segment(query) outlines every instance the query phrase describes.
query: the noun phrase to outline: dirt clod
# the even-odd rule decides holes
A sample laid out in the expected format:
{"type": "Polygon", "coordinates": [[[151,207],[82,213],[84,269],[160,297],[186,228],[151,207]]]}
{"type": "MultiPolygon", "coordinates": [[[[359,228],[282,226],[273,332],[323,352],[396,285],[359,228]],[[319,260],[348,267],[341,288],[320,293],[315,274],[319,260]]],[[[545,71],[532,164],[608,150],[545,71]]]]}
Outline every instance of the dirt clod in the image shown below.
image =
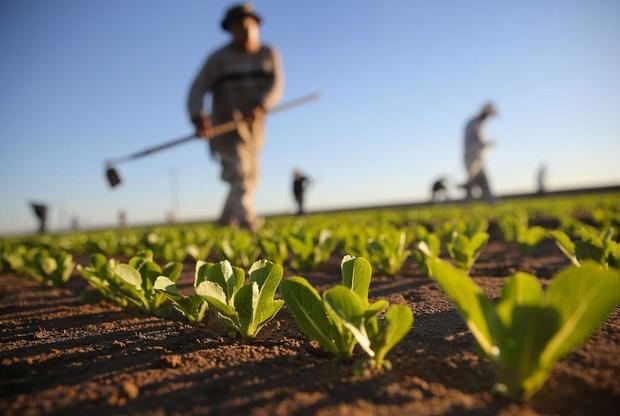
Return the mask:
{"type": "Polygon", "coordinates": [[[123,383],[123,390],[128,399],[132,400],[136,399],[139,395],[139,389],[137,385],[134,383],[129,381],[123,383]]]}
{"type": "Polygon", "coordinates": [[[182,359],[181,356],[177,355],[170,355],[162,357],[162,361],[170,367],[175,368],[180,367],[182,363],[182,359]]]}

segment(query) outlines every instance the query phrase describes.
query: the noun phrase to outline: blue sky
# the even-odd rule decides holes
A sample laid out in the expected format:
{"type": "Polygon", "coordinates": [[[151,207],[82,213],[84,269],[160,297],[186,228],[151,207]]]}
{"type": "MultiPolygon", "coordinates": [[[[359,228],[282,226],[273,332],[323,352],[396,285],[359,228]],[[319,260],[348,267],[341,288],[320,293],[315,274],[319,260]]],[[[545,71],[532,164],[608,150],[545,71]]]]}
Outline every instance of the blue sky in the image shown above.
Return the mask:
{"type": "MultiPolygon", "coordinates": [[[[426,199],[431,180],[442,174],[462,181],[462,137],[464,124],[489,98],[496,103],[501,115],[487,123],[486,134],[499,143],[486,160],[493,187],[497,193],[534,189],[534,172],[543,161],[549,166],[549,187],[619,183],[620,147],[620,1],[384,1],[254,1],[264,20],[262,39],[280,49],[286,73],[286,99],[317,90],[322,93],[321,101],[269,119],[267,143],[262,155],[261,179],[256,198],[257,211],[264,213],[293,210],[290,188],[291,171],[298,166],[317,180],[307,194],[309,209],[426,199]]],[[[218,24],[229,1],[150,1],[6,0],[0,3],[0,178],[0,234],[34,229],[34,222],[25,202],[39,199],[52,205],[51,226],[66,227],[71,216],[77,216],[82,227],[116,223],[118,210],[125,209],[130,223],[161,221],[170,206],[170,171],[177,171],[180,219],[213,218],[219,213],[228,187],[219,180],[219,166],[208,158],[205,145],[197,142],[120,167],[125,184],[111,192],[103,179],[103,159],[122,155],[190,132],[184,105],[189,84],[208,53],[228,40],[218,24]]]]}

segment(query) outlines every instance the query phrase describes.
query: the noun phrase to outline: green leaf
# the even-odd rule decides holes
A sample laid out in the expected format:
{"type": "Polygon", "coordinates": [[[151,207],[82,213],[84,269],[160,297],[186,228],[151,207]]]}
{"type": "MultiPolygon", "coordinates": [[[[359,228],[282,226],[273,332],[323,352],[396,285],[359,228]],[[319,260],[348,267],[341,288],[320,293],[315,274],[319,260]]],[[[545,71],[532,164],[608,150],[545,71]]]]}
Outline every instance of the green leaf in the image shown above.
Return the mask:
{"type": "Polygon", "coordinates": [[[232,266],[229,261],[225,260],[215,264],[208,269],[207,276],[207,281],[217,284],[223,290],[225,294],[225,298],[228,299],[232,294],[232,292],[229,293],[228,288],[228,280],[233,277],[233,271],[232,266]]]}
{"type": "Polygon", "coordinates": [[[256,282],[259,289],[259,298],[256,313],[256,324],[257,326],[273,317],[273,311],[275,307],[272,306],[277,288],[282,278],[283,272],[282,266],[273,263],[266,260],[261,260],[254,263],[251,268],[249,273],[251,282],[256,282]]]}
{"type": "Polygon", "coordinates": [[[395,345],[403,339],[410,330],[414,321],[413,313],[409,307],[402,305],[392,305],[388,310],[383,321],[379,326],[379,331],[371,338],[371,348],[375,354],[375,362],[378,367],[382,366],[386,355],[395,345]]]}
{"type": "Polygon", "coordinates": [[[64,254],[61,256],[62,260],[62,269],[61,278],[62,282],[65,282],[69,280],[75,267],[75,263],[73,262],[73,258],[71,254],[64,254]]]}
{"type": "Polygon", "coordinates": [[[576,257],[575,250],[575,245],[567,234],[560,230],[553,230],[549,232],[551,237],[555,240],[556,244],[560,249],[571,261],[574,265],[579,266],[580,264],[576,257]]]}
{"type": "Polygon", "coordinates": [[[197,295],[188,297],[189,303],[188,307],[195,311],[192,315],[191,320],[196,323],[200,323],[204,318],[205,314],[208,309],[208,303],[199,296],[197,295]]]}
{"type": "Polygon", "coordinates": [[[423,240],[426,244],[429,251],[432,257],[439,257],[441,246],[441,240],[434,234],[429,232],[423,240]]]}
{"type": "Polygon", "coordinates": [[[245,272],[242,268],[233,266],[233,278],[229,280],[229,289],[232,290],[233,295],[236,291],[237,291],[244,285],[245,281],[245,272]]]}
{"type": "Polygon", "coordinates": [[[207,272],[207,280],[220,286],[225,293],[227,301],[231,300],[237,288],[238,274],[240,269],[242,274],[244,273],[242,269],[234,268],[227,259],[211,266],[207,272]]]}
{"type": "Polygon", "coordinates": [[[438,257],[433,252],[429,246],[426,241],[420,241],[417,245],[418,250],[423,253],[425,257],[432,258],[438,257]]]}
{"type": "Polygon", "coordinates": [[[145,260],[137,270],[142,277],[142,287],[145,292],[151,292],[155,281],[158,276],[163,274],[160,266],[156,262],[149,260],[145,260]]]}
{"type": "Polygon", "coordinates": [[[176,282],[178,279],[183,269],[183,264],[178,262],[169,262],[169,263],[165,265],[163,271],[162,270],[162,275],[167,276],[172,282],[176,282]]]}
{"type": "Polygon", "coordinates": [[[501,303],[506,303],[522,305],[542,305],[544,296],[543,293],[542,288],[536,277],[528,273],[518,272],[508,279],[507,279],[502,288],[501,295],[501,303]]]}
{"type": "Polygon", "coordinates": [[[368,306],[368,293],[372,272],[371,264],[363,257],[346,256],[343,258],[341,265],[341,272],[343,285],[350,289],[357,294],[362,301],[365,307],[368,306]]]}
{"type": "Polygon", "coordinates": [[[471,237],[469,243],[473,250],[473,260],[475,261],[488,241],[489,235],[485,232],[478,232],[471,237]]]}
{"type": "Polygon", "coordinates": [[[280,287],[280,292],[285,301],[288,308],[294,317],[299,327],[307,336],[316,341],[326,350],[335,353],[339,352],[331,336],[332,326],[327,316],[325,308],[317,291],[309,284],[307,280],[301,277],[292,277],[283,281],[280,287]]]}
{"type": "Polygon", "coordinates": [[[200,250],[197,245],[193,244],[190,244],[186,246],[185,250],[187,254],[191,257],[196,260],[199,260],[200,254],[200,250]]]}
{"type": "Polygon", "coordinates": [[[267,260],[260,260],[252,264],[249,273],[250,281],[256,282],[261,292],[264,292],[267,296],[272,298],[275,294],[278,286],[283,274],[283,269],[281,265],[275,264],[267,260]]]}
{"type": "Polygon", "coordinates": [[[279,300],[274,300],[267,305],[265,307],[262,311],[261,309],[259,316],[256,321],[258,325],[256,331],[256,335],[260,330],[261,328],[274,318],[285,303],[283,299],[277,299],[279,300]]]}
{"type": "Polygon", "coordinates": [[[90,256],[89,257],[89,261],[90,263],[95,269],[99,269],[103,267],[107,264],[107,260],[105,256],[102,254],[97,253],[90,256]]]}
{"type": "Polygon", "coordinates": [[[389,306],[389,302],[385,300],[378,300],[369,306],[364,313],[364,317],[365,319],[369,319],[377,315],[387,308],[389,306]]]}
{"type": "Polygon", "coordinates": [[[176,286],[174,282],[165,276],[159,276],[156,280],[154,286],[154,290],[159,291],[166,295],[170,299],[174,301],[180,301],[183,297],[178,291],[176,286]]]}
{"type": "Polygon", "coordinates": [[[221,286],[214,282],[210,281],[203,281],[196,289],[196,294],[203,298],[212,306],[222,313],[231,316],[237,315],[233,307],[229,306],[227,301],[226,294],[221,286]]]}
{"type": "Polygon", "coordinates": [[[193,285],[195,289],[198,285],[207,279],[207,275],[209,268],[214,265],[201,260],[197,260],[195,268],[194,284],[193,285]]]}
{"type": "Polygon", "coordinates": [[[478,232],[474,234],[469,238],[465,234],[460,234],[456,231],[453,231],[451,238],[446,247],[450,256],[451,256],[457,266],[463,270],[468,271],[474,263],[488,240],[488,234],[484,232],[478,232]]]}
{"type": "Polygon", "coordinates": [[[620,272],[613,270],[604,270],[590,262],[585,262],[581,268],[572,267],[565,270],[556,275],[546,291],[547,305],[556,308],[560,315],[561,325],[559,330],[547,345],[541,357],[541,365],[546,366],[552,366],[555,362],[586,341],[590,336],[602,323],[620,301],[620,272]]]}
{"type": "Polygon", "coordinates": [[[589,241],[577,241],[575,244],[575,254],[577,259],[580,263],[586,260],[591,260],[596,262],[600,264],[604,264],[606,260],[605,255],[605,251],[601,244],[599,245],[594,239],[589,241]]]}
{"type": "Polygon", "coordinates": [[[482,350],[487,356],[492,357],[497,354],[490,331],[488,321],[491,320],[492,322],[497,320],[493,305],[480,288],[462,271],[455,268],[446,262],[439,259],[430,258],[427,260],[431,273],[431,278],[436,281],[455,306],[463,318],[470,330],[473,334],[482,350]]]}
{"type": "Polygon", "coordinates": [[[240,288],[237,292],[234,299],[234,304],[240,325],[239,331],[243,337],[250,338],[254,336],[257,328],[256,317],[259,298],[259,290],[257,282],[250,282],[250,283],[240,288]]]}
{"type": "Polygon", "coordinates": [[[49,275],[50,275],[55,271],[56,271],[58,267],[58,263],[57,262],[54,258],[50,257],[45,257],[41,262],[41,267],[44,272],[49,275]]]}
{"type": "Polygon", "coordinates": [[[142,278],[140,274],[137,270],[130,266],[126,264],[117,264],[114,269],[114,272],[127,284],[131,286],[140,291],[142,290],[142,278]]]}
{"type": "Polygon", "coordinates": [[[493,336],[497,343],[500,353],[496,363],[496,368],[500,382],[499,388],[508,390],[516,397],[522,396],[524,392],[530,389],[533,382],[544,375],[543,382],[548,372],[540,368],[539,361],[540,354],[559,326],[559,317],[556,309],[544,305],[544,295],[541,286],[536,277],[526,273],[516,273],[507,280],[502,289],[501,299],[496,308],[500,324],[492,327],[493,336]]]}
{"type": "Polygon", "coordinates": [[[350,289],[342,285],[338,285],[324,292],[323,298],[326,309],[329,315],[337,326],[341,325],[351,332],[361,347],[373,358],[374,353],[370,348],[370,342],[364,326],[364,319],[365,307],[363,302],[357,294],[350,289]]]}

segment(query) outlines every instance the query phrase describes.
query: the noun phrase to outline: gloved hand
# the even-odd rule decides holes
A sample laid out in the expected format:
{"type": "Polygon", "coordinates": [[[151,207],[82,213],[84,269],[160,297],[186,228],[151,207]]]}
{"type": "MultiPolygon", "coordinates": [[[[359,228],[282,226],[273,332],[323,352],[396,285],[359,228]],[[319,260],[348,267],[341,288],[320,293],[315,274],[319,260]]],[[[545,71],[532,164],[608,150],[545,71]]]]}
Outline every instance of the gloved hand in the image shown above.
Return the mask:
{"type": "Polygon", "coordinates": [[[202,113],[196,115],[192,117],[192,123],[194,124],[196,131],[196,136],[207,139],[211,137],[213,133],[212,124],[208,115],[202,113]]]}
{"type": "Polygon", "coordinates": [[[256,119],[264,116],[266,112],[266,111],[265,107],[261,104],[259,104],[254,106],[244,115],[246,120],[250,123],[251,123],[256,119]]]}

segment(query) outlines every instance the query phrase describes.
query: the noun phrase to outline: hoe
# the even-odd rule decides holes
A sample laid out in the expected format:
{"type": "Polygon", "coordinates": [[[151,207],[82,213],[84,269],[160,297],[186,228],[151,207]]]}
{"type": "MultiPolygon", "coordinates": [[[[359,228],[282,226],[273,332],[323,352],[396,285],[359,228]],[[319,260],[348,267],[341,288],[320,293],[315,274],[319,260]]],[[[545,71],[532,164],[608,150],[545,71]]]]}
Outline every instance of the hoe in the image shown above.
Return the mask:
{"type": "MultiPolygon", "coordinates": [[[[119,174],[115,167],[118,164],[138,159],[184,143],[196,140],[200,140],[201,138],[191,134],[131,154],[124,157],[114,159],[110,159],[105,162],[105,175],[109,185],[113,188],[121,184],[121,179],[119,174]]],[[[236,117],[234,120],[214,126],[212,129],[212,133],[208,139],[239,129],[246,128],[243,117],[236,117]]],[[[319,98],[319,93],[313,93],[286,102],[276,107],[269,111],[270,114],[281,112],[306,104],[319,98]]]]}

